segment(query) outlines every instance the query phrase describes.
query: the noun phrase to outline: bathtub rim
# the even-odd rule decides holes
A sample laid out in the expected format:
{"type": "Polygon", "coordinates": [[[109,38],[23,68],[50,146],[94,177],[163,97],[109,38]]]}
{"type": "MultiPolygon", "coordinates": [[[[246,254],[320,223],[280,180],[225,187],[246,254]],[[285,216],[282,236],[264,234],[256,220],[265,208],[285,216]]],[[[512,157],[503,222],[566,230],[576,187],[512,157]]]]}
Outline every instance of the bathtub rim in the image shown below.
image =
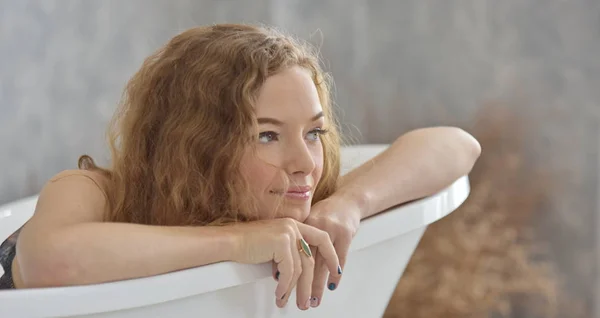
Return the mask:
{"type": "MultiPolygon", "coordinates": [[[[8,310],[12,309],[28,316],[33,316],[41,311],[53,310],[53,315],[63,316],[93,314],[123,310],[152,305],[219,290],[263,279],[271,276],[271,264],[248,265],[229,262],[222,262],[194,268],[143,278],[90,285],[48,288],[38,288],[0,291],[0,306],[8,310]],[[161,292],[147,293],[148,289],[162,287],[161,292]],[[189,284],[190,281],[211,282],[208,284],[189,284]],[[211,277],[220,277],[223,279],[215,280],[211,277]]],[[[418,228],[425,227],[451,213],[465,201],[470,191],[468,176],[463,176],[447,188],[432,196],[401,205],[362,221],[361,226],[350,248],[350,253],[406,233],[418,228]]],[[[22,202],[28,199],[16,201],[22,202]]]]}

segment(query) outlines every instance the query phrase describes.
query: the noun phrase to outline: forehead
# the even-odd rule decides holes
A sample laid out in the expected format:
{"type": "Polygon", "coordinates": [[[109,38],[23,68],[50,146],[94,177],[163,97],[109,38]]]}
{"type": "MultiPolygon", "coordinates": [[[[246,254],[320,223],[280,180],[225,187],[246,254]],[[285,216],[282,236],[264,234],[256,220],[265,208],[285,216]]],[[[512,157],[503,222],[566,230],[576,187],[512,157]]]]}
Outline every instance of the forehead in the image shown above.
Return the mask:
{"type": "Polygon", "coordinates": [[[258,97],[255,111],[258,117],[268,116],[269,117],[277,117],[283,120],[286,118],[294,118],[303,119],[303,117],[311,117],[315,114],[321,112],[322,108],[316,87],[312,79],[309,71],[301,67],[295,66],[269,77],[262,86],[258,97]]]}

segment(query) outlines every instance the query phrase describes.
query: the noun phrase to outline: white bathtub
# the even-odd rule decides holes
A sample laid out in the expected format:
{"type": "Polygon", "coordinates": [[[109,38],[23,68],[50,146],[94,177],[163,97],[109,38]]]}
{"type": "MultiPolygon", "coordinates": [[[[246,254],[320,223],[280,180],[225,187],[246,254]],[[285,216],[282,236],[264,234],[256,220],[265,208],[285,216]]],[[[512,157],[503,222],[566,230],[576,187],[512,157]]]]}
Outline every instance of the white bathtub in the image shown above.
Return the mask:
{"type": "MultiPolygon", "coordinates": [[[[295,292],[290,298],[286,308],[280,309],[275,306],[274,291],[277,283],[271,278],[271,264],[248,265],[226,262],[146,278],[84,286],[0,291],[0,317],[195,317],[374,317],[381,317],[400,278],[427,225],[450,213],[462,204],[469,194],[468,177],[461,178],[448,188],[433,196],[401,206],[363,221],[351,247],[342,281],[336,291],[325,291],[321,305],[302,312],[296,307],[295,292]]],[[[23,224],[33,213],[37,197],[31,197],[0,207],[0,243],[23,224]]],[[[344,148],[342,152],[343,171],[347,171],[372,157],[384,149],[384,145],[370,145],[344,148]]]]}

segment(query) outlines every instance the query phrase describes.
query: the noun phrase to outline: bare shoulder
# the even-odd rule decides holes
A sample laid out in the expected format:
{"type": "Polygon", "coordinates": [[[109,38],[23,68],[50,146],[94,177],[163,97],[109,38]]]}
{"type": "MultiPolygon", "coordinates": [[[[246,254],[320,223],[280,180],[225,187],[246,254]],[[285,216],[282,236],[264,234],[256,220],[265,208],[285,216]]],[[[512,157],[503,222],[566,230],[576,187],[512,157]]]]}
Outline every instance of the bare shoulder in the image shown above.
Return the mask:
{"type": "Polygon", "coordinates": [[[19,234],[17,246],[17,255],[14,259],[12,264],[14,284],[18,287],[23,286],[20,263],[26,255],[30,255],[36,251],[34,247],[38,245],[38,242],[47,240],[54,235],[61,232],[66,227],[76,224],[91,222],[102,222],[107,204],[106,188],[107,180],[101,173],[84,170],[66,170],[55,175],[45,184],[39,195],[34,213],[30,220],[24,225],[19,234]]]}
{"type": "Polygon", "coordinates": [[[71,170],[65,170],[57,174],[50,178],[49,183],[55,183],[59,181],[68,179],[73,180],[78,180],[87,179],[97,185],[100,190],[106,195],[106,189],[108,182],[107,178],[102,173],[94,171],[89,170],[77,169],[71,170]]]}
{"type": "Polygon", "coordinates": [[[98,222],[102,221],[107,205],[107,199],[106,188],[108,183],[105,177],[101,173],[85,170],[65,170],[52,177],[44,186],[40,193],[34,215],[28,224],[35,227],[41,225],[47,228],[70,225],[83,222],[98,222]]]}

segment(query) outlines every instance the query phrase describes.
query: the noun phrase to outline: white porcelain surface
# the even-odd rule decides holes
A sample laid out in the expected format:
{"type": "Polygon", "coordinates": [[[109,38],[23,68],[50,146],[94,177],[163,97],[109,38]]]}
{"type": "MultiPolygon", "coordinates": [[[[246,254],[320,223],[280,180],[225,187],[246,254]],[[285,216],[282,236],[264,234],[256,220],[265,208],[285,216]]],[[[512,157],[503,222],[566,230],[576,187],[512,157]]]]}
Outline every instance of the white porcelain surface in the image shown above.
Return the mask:
{"type": "MultiPolygon", "coordinates": [[[[363,221],[359,231],[353,241],[342,281],[338,289],[332,292],[326,290],[321,306],[304,312],[296,308],[295,293],[290,298],[287,308],[280,309],[275,306],[274,292],[276,284],[271,277],[271,264],[249,265],[226,262],[140,279],[85,286],[0,291],[0,316],[5,317],[184,317],[376,317],[382,316],[391,295],[427,225],[450,213],[463,203],[469,192],[468,177],[463,177],[446,189],[433,196],[398,207],[363,221]]],[[[25,222],[33,212],[37,197],[33,197],[0,207],[0,241],[4,239],[25,222]]],[[[342,152],[342,167],[343,173],[369,159],[385,149],[384,145],[345,147],[342,152]]]]}

